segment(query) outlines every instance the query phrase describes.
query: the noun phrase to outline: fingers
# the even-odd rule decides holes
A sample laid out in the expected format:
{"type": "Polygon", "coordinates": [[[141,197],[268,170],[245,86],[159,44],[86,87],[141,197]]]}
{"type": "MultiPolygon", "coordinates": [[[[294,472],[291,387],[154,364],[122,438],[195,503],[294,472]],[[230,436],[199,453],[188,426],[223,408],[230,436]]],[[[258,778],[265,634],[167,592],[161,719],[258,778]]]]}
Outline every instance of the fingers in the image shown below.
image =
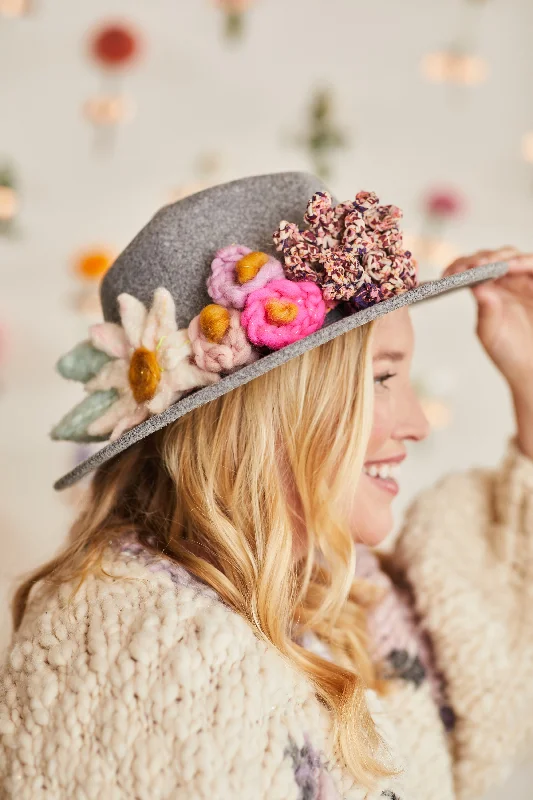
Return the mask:
{"type": "Polygon", "coordinates": [[[463,271],[474,266],[478,266],[489,263],[513,258],[520,254],[516,247],[509,246],[493,250],[481,250],[469,256],[462,257],[453,262],[446,270],[446,274],[452,274],[463,271]]]}
{"type": "Polygon", "coordinates": [[[481,313],[485,312],[497,306],[500,302],[500,293],[491,282],[486,282],[488,283],[479,284],[473,287],[472,291],[478,303],[478,308],[481,313]]]}
{"type": "Polygon", "coordinates": [[[517,273],[524,272],[524,273],[533,272],[533,254],[529,253],[529,254],[520,253],[507,259],[507,262],[509,266],[509,272],[517,273]]]}
{"type": "MultiPolygon", "coordinates": [[[[518,249],[512,246],[507,246],[494,250],[480,250],[469,256],[462,257],[454,261],[444,272],[445,276],[459,273],[471,268],[501,261],[506,261],[510,264],[515,262],[517,259],[532,258],[521,253],[518,249]]],[[[523,270],[526,268],[524,261],[520,260],[520,264],[523,270]]]]}

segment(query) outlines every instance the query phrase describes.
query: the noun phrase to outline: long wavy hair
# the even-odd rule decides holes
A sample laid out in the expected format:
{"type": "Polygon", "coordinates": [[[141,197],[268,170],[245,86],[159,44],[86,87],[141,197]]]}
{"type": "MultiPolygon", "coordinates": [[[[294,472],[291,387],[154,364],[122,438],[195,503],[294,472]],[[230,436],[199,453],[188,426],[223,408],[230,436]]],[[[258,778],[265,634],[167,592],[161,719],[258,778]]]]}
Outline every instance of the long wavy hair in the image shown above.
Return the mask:
{"type": "Polygon", "coordinates": [[[49,586],[73,580],[77,588],[89,573],[102,573],[102,553],[110,541],[133,530],[216,590],[229,607],[246,619],[257,635],[271,644],[311,680],[317,695],[332,713],[337,748],[357,782],[370,786],[376,778],[391,774],[378,756],[382,743],[365,702],[365,688],[381,689],[368,653],[365,625],[365,584],[354,579],[355,560],[354,533],[348,526],[348,506],[362,468],[372,420],[371,326],[364,326],[308,352],[188,414],[101,466],[92,478],[85,506],[70,530],[68,542],[56,557],[26,577],[15,592],[12,609],[15,630],[20,626],[32,587],[44,579],[49,586]],[[302,647],[297,640],[304,631],[311,631],[330,647],[335,662],[326,660],[302,647]]]}

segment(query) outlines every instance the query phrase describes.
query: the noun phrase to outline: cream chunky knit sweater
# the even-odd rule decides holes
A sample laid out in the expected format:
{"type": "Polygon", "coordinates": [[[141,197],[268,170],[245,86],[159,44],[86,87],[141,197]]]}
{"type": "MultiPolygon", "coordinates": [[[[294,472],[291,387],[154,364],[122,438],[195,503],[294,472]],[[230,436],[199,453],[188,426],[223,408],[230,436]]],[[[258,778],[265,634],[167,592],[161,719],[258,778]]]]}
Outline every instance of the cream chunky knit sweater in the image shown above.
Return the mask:
{"type": "MultiPolygon", "coordinates": [[[[20,630],[14,635],[0,678],[0,797],[21,800],[157,800],[161,799],[250,800],[362,800],[366,796],[336,762],[331,749],[330,721],[308,683],[209,589],[129,536],[107,551],[105,567],[116,578],[88,578],[72,601],[70,584],[46,595],[37,587],[20,630]]],[[[380,700],[369,692],[371,708],[402,774],[398,782],[387,781],[368,797],[407,800],[463,800],[480,797],[491,784],[502,778],[527,743],[533,729],[533,464],[512,446],[498,472],[474,471],[445,479],[414,503],[396,549],[395,562],[405,573],[401,580],[391,581],[370,551],[358,546],[358,573],[383,587],[383,598],[370,615],[373,653],[390,682],[391,691],[380,700]]],[[[305,645],[321,650],[321,643],[309,637],[305,645]]]]}

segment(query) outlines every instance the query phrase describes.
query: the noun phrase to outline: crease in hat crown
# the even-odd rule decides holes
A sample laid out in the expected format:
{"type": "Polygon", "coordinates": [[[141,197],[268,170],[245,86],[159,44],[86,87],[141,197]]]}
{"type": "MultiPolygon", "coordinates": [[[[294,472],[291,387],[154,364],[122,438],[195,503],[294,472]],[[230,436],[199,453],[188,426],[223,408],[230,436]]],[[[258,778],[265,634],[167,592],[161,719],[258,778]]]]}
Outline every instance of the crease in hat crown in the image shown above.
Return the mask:
{"type": "Polygon", "coordinates": [[[398,224],[402,213],[394,206],[382,206],[373,192],[359,192],[351,202],[335,203],[320,180],[306,173],[281,173],[242,179],[205,190],[161,209],[124,250],[104,278],[100,289],[104,322],[90,328],[89,337],[57,362],[62,376],[84,384],[87,395],[52,431],[52,438],[87,442],[112,440],[109,444],[58,482],[55,488],[64,488],[92,468],[191,409],[255,377],[314,346],[398,306],[402,295],[411,295],[416,302],[416,266],[410,252],[405,250],[398,224]]]}

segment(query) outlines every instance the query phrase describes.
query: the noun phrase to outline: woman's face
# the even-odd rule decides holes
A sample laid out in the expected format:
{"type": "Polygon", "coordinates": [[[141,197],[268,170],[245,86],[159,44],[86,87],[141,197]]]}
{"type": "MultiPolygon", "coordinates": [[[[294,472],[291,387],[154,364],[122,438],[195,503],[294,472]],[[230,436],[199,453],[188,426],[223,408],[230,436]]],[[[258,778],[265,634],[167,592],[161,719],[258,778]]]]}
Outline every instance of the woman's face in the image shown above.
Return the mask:
{"type": "Polygon", "coordinates": [[[414,342],[413,329],[407,308],[402,308],[378,320],[374,332],[373,347],[374,403],[373,426],[366,454],[364,469],[356,489],[351,516],[357,540],[370,545],[377,545],[391,532],[393,524],[392,503],[399,490],[396,473],[406,456],[405,442],[409,440],[420,441],[429,434],[429,426],[410,380],[410,371],[414,342]]]}

